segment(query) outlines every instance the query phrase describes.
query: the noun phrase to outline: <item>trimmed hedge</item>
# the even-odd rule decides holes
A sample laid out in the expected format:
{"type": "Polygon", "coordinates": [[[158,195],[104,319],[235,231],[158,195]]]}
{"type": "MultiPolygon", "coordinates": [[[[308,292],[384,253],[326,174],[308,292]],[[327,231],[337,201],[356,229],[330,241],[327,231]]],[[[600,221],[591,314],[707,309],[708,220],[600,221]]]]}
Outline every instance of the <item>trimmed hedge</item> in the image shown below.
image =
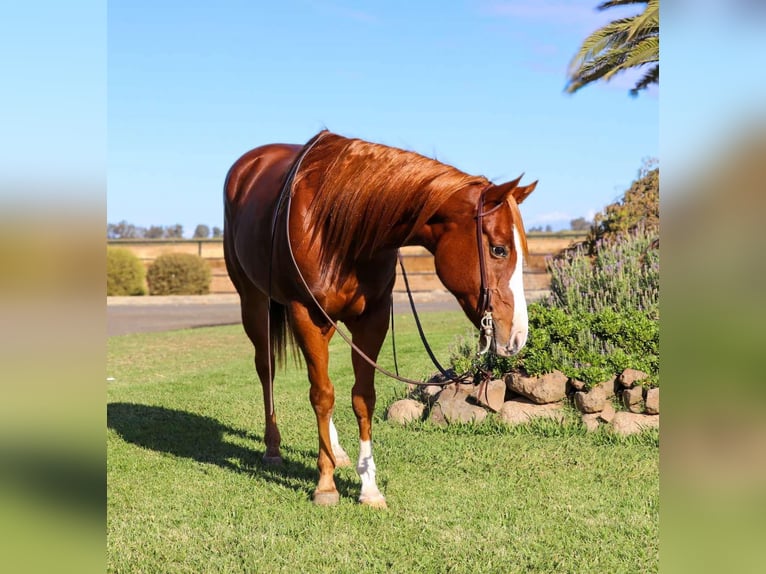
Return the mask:
{"type": "Polygon", "coordinates": [[[197,255],[182,253],[167,253],[159,256],[150,266],[147,273],[147,280],[149,287],[149,294],[154,295],[196,295],[209,293],[211,277],[209,265],[204,259],[197,255]]]}
{"type": "Polygon", "coordinates": [[[146,272],[144,266],[137,256],[127,249],[107,246],[107,296],[130,296],[146,294],[145,278],[146,272]]]}

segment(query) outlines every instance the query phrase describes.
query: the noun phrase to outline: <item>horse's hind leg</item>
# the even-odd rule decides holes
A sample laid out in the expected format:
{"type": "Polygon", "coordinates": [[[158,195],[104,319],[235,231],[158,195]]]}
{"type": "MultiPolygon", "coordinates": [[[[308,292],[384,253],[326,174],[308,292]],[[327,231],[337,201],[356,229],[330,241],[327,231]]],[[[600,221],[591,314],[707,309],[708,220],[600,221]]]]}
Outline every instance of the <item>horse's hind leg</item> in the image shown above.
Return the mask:
{"type": "Polygon", "coordinates": [[[241,306],[243,326],[255,349],[255,367],[263,389],[263,393],[265,417],[265,430],[264,439],[266,446],[266,451],[263,457],[263,461],[268,464],[281,464],[282,460],[280,452],[281,437],[278,429],[273,401],[273,383],[275,367],[274,356],[274,349],[270,348],[268,324],[269,320],[269,301],[267,296],[259,294],[243,297],[241,306]]]}

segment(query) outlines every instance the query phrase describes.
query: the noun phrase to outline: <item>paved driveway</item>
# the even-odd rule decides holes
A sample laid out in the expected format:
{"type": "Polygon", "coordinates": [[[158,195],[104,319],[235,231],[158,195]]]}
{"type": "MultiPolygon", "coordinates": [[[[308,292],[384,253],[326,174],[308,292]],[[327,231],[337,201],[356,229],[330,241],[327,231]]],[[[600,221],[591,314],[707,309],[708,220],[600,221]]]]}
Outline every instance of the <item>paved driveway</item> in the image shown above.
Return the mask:
{"type": "MultiPolygon", "coordinates": [[[[107,335],[111,336],[135,333],[151,332],[241,323],[238,295],[205,295],[203,296],[133,297],[107,297],[107,335]]],[[[443,292],[419,293],[415,296],[418,312],[459,310],[459,306],[452,296],[443,292]]],[[[409,304],[404,294],[395,294],[394,308],[396,313],[410,313],[409,304]]]]}

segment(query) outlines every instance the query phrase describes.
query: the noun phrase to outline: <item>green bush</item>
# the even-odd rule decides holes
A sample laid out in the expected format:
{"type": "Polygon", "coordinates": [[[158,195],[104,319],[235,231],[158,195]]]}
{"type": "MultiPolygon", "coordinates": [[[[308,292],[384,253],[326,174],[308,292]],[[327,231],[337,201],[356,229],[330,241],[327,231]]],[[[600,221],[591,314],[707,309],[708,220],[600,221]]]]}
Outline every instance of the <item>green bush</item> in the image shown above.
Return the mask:
{"type": "Polygon", "coordinates": [[[211,275],[209,266],[205,260],[197,255],[182,253],[167,253],[159,256],[149,267],[147,274],[147,280],[149,287],[149,294],[154,295],[196,295],[209,293],[211,275]]]}
{"type": "Polygon", "coordinates": [[[145,280],[145,269],[143,264],[136,255],[127,249],[107,246],[107,296],[146,295],[145,280]]]}
{"type": "Polygon", "coordinates": [[[652,384],[657,385],[659,349],[659,325],[640,311],[628,311],[618,312],[607,308],[595,313],[581,311],[568,315],[561,309],[538,304],[530,306],[530,331],[535,333],[523,351],[508,361],[513,368],[522,367],[531,375],[537,375],[557,369],[570,377],[592,384],[604,381],[628,368],[635,368],[650,374],[652,384]],[[574,328],[560,328],[564,323],[570,323],[574,328]],[[562,321],[562,315],[566,315],[566,321],[562,321]]]}
{"type": "Polygon", "coordinates": [[[529,321],[530,335],[526,345],[517,356],[502,359],[489,354],[475,359],[475,347],[462,343],[453,348],[451,360],[457,371],[465,370],[470,365],[488,370],[496,377],[512,371],[522,370],[533,377],[558,369],[569,377],[578,379],[590,385],[604,381],[628,368],[638,369],[650,374],[648,385],[658,386],[659,354],[659,324],[638,311],[618,313],[608,308],[597,313],[583,312],[569,313],[564,310],[539,303],[529,305],[529,321]]]}

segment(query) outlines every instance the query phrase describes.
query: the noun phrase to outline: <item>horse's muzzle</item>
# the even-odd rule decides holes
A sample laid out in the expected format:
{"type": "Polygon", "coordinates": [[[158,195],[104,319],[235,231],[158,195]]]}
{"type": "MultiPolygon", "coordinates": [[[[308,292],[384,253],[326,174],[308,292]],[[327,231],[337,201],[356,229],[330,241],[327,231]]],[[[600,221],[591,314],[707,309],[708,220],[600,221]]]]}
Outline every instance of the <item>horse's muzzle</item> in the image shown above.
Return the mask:
{"type": "Polygon", "coordinates": [[[498,344],[497,338],[493,343],[491,350],[498,356],[507,358],[515,355],[519,353],[526,343],[528,334],[527,330],[523,330],[514,330],[507,344],[506,345],[498,344]]]}

